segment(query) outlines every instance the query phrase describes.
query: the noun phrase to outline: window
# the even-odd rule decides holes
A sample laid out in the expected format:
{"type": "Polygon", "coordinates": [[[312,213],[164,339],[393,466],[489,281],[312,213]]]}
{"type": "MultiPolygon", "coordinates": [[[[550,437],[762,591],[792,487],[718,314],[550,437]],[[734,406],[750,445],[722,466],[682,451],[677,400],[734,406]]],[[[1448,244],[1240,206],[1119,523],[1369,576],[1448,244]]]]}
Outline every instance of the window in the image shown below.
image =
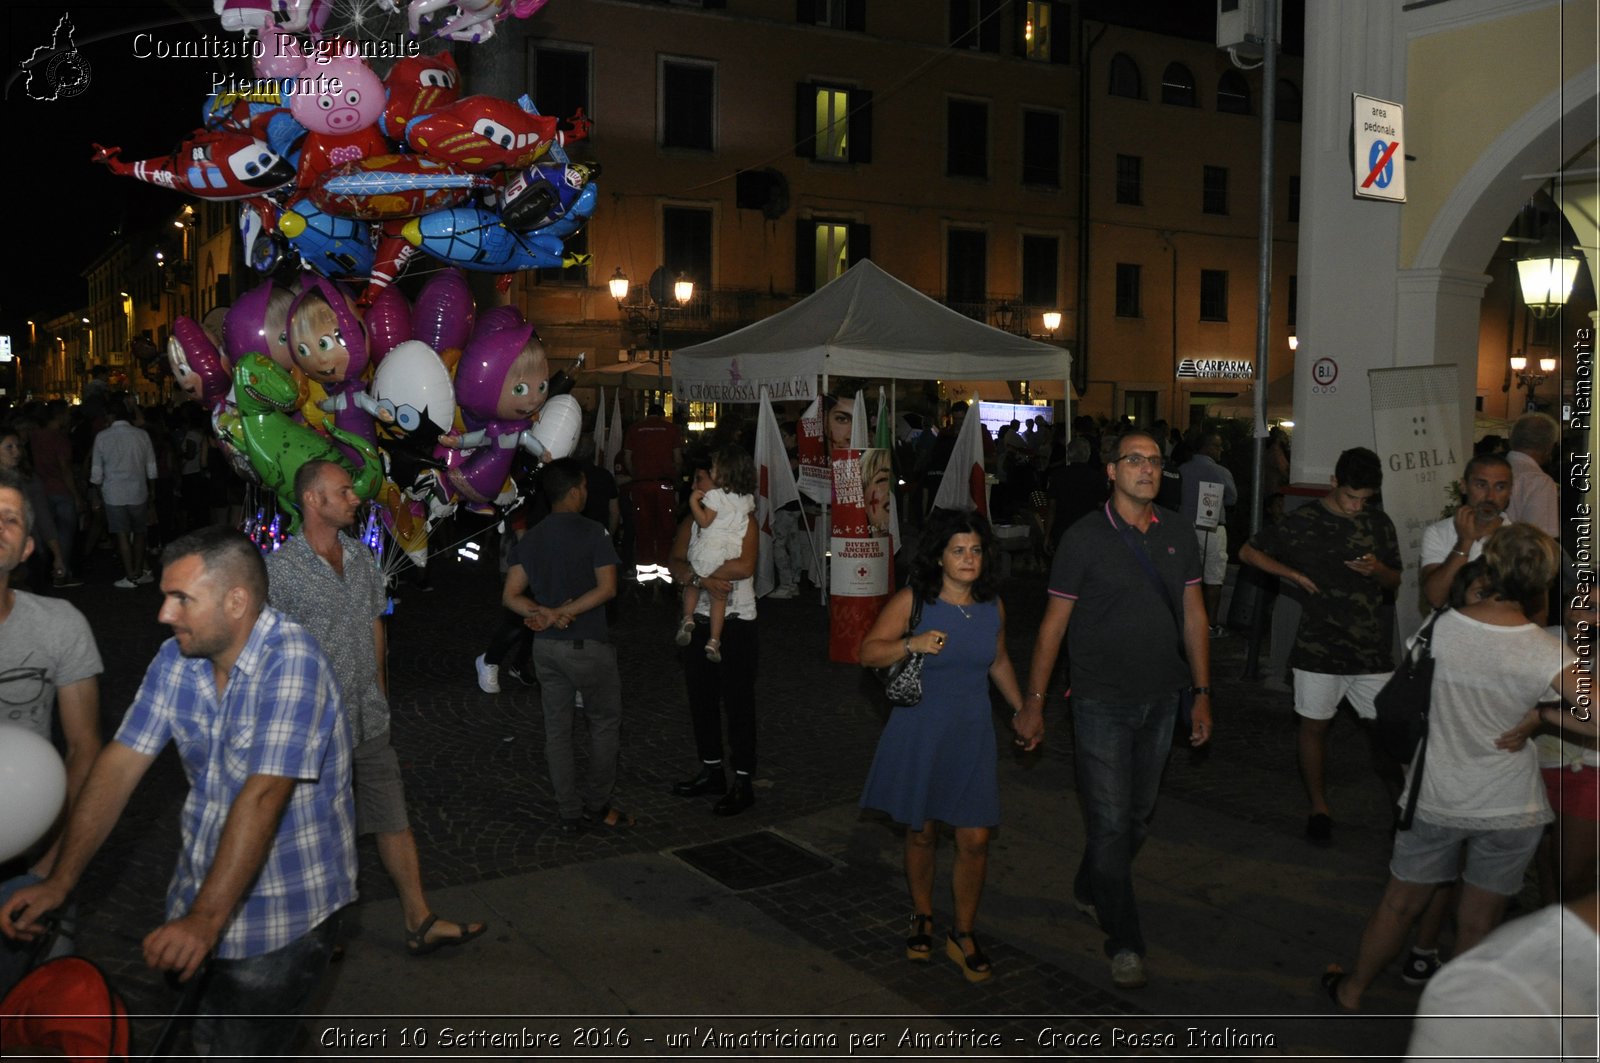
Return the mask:
{"type": "Polygon", "coordinates": [[[1141,177],[1142,157],[1117,154],[1116,159],[1116,203],[1127,205],[1141,205],[1141,177]]]}
{"type": "Polygon", "coordinates": [[[1024,184],[1053,188],[1061,188],[1061,118],[1056,112],[1024,110],[1022,134],[1022,180],[1024,184]]]}
{"type": "Polygon", "coordinates": [[[1059,239],[1053,236],[1024,235],[1022,239],[1022,301],[1025,306],[1045,310],[1059,309],[1059,239]]]}
{"type": "Polygon", "coordinates": [[[564,251],[566,256],[574,256],[580,264],[569,267],[553,267],[534,270],[535,283],[540,286],[552,284],[587,287],[590,279],[588,260],[588,230],[586,227],[564,239],[564,251]]]}
{"type": "Polygon", "coordinates": [[[1124,392],[1124,415],[1132,420],[1133,426],[1147,428],[1153,425],[1155,420],[1158,392],[1148,390],[1139,390],[1124,392]]]}
{"type": "Polygon", "coordinates": [[[1070,18],[1066,5],[1062,3],[1028,0],[1016,4],[1016,54],[1028,60],[1061,64],[1069,61],[1069,40],[1070,18]]]}
{"type": "Polygon", "coordinates": [[[1252,114],[1250,91],[1248,83],[1239,71],[1230,69],[1224,72],[1219,79],[1217,89],[1217,110],[1222,113],[1227,113],[1247,115],[1252,114]]]}
{"type": "Polygon", "coordinates": [[[870,226],[844,219],[806,218],[797,221],[796,258],[796,292],[810,292],[832,280],[861,259],[870,257],[870,226]]]}
{"type": "Polygon", "coordinates": [[[1302,104],[1300,91],[1294,83],[1285,79],[1280,79],[1276,86],[1274,116],[1276,120],[1299,123],[1302,119],[1302,104]]]}
{"type": "Polygon", "coordinates": [[[1288,180],[1287,207],[1287,222],[1292,223],[1298,223],[1300,215],[1300,176],[1291,176],[1288,180]]]}
{"type": "Polygon", "coordinates": [[[1203,166],[1202,213],[1220,215],[1228,214],[1227,194],[1228,186],[1228,171],[1226,167],[1203,166]]]}
{"type": "Polygon", "coordinates": [[[1118,263],[1116,267],[1115,280],[1115,313],[1117,317],[1136,318],[1141,317],[1141,290],[1142,268],[1139,264],[1118,263]]]}
{"type": "Polygon", "coordinates": [[[813,24],[842,30],[865,31],[865,0],[797,0],[797,21],[804,24],[813,24]]]}
{"type": "Polygon", "coordinates": [[[946,265],[946,287],[947,303],[953,308],[978,320],[987,320],[987,291],[986,268],[987,234],[981,230],[951,228],[947,232],[946,265]]]}
{"type": "Polygon", "coordinates": [[[1136,99],[1143,99],[1142,80],[1138,65],[1133,59],[1124,53],[1117,53],[1111,58],[1108,90],[1110,95],[1136,99]]]}
{"type": "Polygon", "coordinates": [[[1163,74],[1161,97],[1163,103],[1172,105],[1193,107],[1197,105],[1196,85],[1192,72],[1182,64],[1174,62],[1167,66],[1163,74]]]}
{"type": "Polygon", "coordinates": [[[981,101],[949,99],[947,103],[947,175],[987,178],[987,104],[981,101]]]}
{"type": "Polygon", "coordinates": [[[533,92],[542,113],[562,119],[570,118],[581,108],[588,114],[591,108],[590,53],[580,49],[537,46],[533,53],[533,92]]]}
{"type": "Polygon", "coordinates": [[[872,93],[864,89],[818,83],[802,83],[797,86],[796,131],[797,155],[825,161],[862,163],[871,161],[872,126],[872,93]]]}
{"type": "Polygon", "coordinates": [[[992,53],[998,53],[1000,49],[1001,12],[1010,0],[949,0],[949,40],[953,47],[992,53]]]}
{"type": "Polygon", "coordinates": [[[1201,321],[1228,321],[1228,316],[1228,271],[1212,270],[1202,270],[1200,277],[1200,309],[1199,316],[1201,321]]]}
{"type": "Polygon", "coordinates": [[[685,274],[695,285],[694,301],[691,305],[709,306],[713,277],[713,214],[709,209],[667,206],[662,208],[662,232],[663,264],[669,277],[676,279],[679,274],[685,274]]]}
{"type": "Polygon", "coordinates": [[[1297,323],[1298,279],[1296,275],[1289,275],[1288,280],[1288,288],[1286,301],[1287,315],[1287,324],[1292,332],[1297,323]]]}
{"type": "Polygon", "coordinates": [[[689,60],[663,58],[660,64],[660,147],[714,151],[716,67],[713,63],[689,60]]]}

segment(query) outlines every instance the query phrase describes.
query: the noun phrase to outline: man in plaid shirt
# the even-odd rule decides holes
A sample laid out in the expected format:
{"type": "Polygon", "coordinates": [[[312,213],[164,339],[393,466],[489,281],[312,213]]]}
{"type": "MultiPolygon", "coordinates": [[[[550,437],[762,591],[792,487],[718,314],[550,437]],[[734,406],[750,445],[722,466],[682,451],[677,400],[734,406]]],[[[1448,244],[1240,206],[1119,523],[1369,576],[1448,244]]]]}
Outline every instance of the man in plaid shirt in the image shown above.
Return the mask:
{"type": "Polygon", "coordinates": [[[18,891],[0,913],[0,930],[13,937],[37,934],[39,917],[60,904],[118,820],[134,788],[168,741],[174,741],[191,787],[181,817],[182,844],[167,898],[167,921],[142,942],[147,963],[187,981],[212,957],[198,1003],[197,1045],[219,1055],[252,1057],[287,1053],[297,1030],[296,1015],[310,999],[331,955],[337,913],[356,896],[350,736],[331,667],[311,635],[267,604],[267,575],[256,545],[239,533],[215,526],[179,538],[163,554],[161,621],[174,631],[152,664],[117,734],[97,759],[69,822],[55,869],[44,883],[18,891]]]}

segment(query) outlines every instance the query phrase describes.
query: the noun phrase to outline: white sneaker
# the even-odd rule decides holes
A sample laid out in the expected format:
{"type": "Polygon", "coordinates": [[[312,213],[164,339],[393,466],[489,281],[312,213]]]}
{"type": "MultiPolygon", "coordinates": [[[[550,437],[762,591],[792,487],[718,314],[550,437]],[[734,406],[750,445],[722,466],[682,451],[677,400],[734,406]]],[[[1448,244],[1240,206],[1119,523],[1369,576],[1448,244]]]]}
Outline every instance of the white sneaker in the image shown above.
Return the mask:
{"type": "Polygon", "coordinates": [[[134,589],[139,585],[134,581],[124,577],[114,581],[113,586],[120,589],[134,589]]]}
{"type": "Polygon", "coordinates": [[[1140,988],[1147,985],[1147,977],[1142,958],[1133,950],[1121,950],[1114,955],[1111,962],[1111,971],[1114,984],[1119,988],[1130,989],[1140,988]]]}
{"type": "Polygon", "coordinates": [[[155,577],[151,570],[147,569],[133,581],[139,585],[145,585],[154,581],[155,577]]]}
{"type": "Polygon", "coordinates": [[[484,693],[495,694],[501,692],[498,680],[499,666],[486,664],[485,655],[479,655],[475,660],[475,664],[478,685],[484,693]]]}
{"type": "Polygon", "coordinates": [[[798,593],[797,587],[791,585],[776,587],[768,593],[767,597],[773,599],[792,599],[797,597],[798,593]]]}

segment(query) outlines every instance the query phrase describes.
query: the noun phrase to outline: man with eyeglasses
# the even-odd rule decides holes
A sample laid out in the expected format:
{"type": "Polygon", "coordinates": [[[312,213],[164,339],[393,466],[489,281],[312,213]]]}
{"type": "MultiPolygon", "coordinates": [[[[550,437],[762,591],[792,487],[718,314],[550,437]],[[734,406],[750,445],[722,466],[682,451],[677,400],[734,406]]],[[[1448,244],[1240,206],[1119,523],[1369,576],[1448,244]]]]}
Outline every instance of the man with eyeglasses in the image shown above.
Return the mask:
{"type": "MultiPolygon", "coordinates": [[[[104,670],[94,637],[84,616],[68,602],[12,589],[10,575],[24,564],[36,545],[31,536],[35,516],[15,473],[0,469],[0,725],[20,726],[50,741],[53,715],[59,717],[64,738],[67,778],[66,805],[69,812],[103,743],[100,730],[98,676],[104,670]]],[[[0,883],[0,904],[17,889],[42,881],[53,869],[60,839],[52,836],[49,845],[35,856],[24,872],[0,883]]],[[[24,973],[31,949],[0,937],[0,995],[24,973]]],[[[71,951],[70,942],[62,942],[51,955],[71,951]]]]}
{"type": "Polygon", "coordinates": [[[1290,663],[1293,674],[1295,711],[1299,717],[1298,762],[1310,807],[1305,836],[1315,844],[1331,843],[1333,822],[1325,791],[1327,735],[1339,705],[1348,704],[1364,722],[1376,718],[1374,698],[1394,669],[1392,650],[1394,614],[1384,599],[1400,585],[1402,565],[1395,528],[1387,514],[1366,507],[1382,486],[1382,466],[1378,455],[1368,448],[1352,448],[1339,455],[1328,493],[1259,531],[1241,550],[1240,560],[1299,587],[1305,596],[1290,663]]]}
{"type": "Polygon", "coordinates": [[[1201,564],[1193,528],[1176,513],[1155,506],[1164,460],[1156,439],[1140,429],[1122,434],[1104,470],[1113,487],[1109,501],[1079,520],[1063,534],[1050,577],[1048,603],[1031,661],[1026,699],[1016,721],[1018,743],[1031,750],[1044,738],[1043,704],[1063,637],[1069,634],[1076,775],[1087,828],[1085,851],[1072,888],[1076,907],[1103,927],[1114,985],[1128,990],[1146,985],[1145,946],[1133,891],[1132,863],[1146,836],[1172,740],[1181,694],[1192,695],[1190,744],[1201,747],[1212,735],[1207,617],[1201,591],[1201,564]]]}

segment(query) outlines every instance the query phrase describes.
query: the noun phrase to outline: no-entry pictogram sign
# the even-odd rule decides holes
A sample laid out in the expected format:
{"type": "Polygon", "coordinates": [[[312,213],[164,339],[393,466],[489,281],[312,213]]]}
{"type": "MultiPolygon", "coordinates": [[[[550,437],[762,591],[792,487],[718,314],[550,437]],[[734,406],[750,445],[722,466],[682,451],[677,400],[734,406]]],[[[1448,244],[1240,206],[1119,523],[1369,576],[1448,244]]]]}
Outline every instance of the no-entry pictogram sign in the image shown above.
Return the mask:
{"type": "Polygon", "coordinates": [[[1353,190],[1356,197],[1405,202],[1405,165],[1403,123],[1403,106],[1393,102],[1353,93],[1352,152],[1353,190]]]}

